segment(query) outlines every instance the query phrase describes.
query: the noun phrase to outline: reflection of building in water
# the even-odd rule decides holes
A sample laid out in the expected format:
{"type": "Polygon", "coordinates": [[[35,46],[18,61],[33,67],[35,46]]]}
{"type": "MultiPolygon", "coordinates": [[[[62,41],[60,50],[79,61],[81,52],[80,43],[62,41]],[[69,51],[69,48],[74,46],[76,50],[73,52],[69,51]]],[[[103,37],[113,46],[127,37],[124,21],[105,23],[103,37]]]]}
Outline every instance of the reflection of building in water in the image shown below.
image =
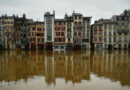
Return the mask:
{"type": "Polygon", "coordinates": [[[49,52],[46,53],[45,60],[45,79],[48,84],[52,83],[52,81],[55,85],[54,69],[54,60],[53,53],[49,51],[49,52]]]}
{"type": "Polygon", "coordinates": [[[78,51],[73,54],[72,69],[73,67],[72,72],[72,79],[73,83],[76,82],[81,82],[82,79],[89,80],[90,78],[90,69],[89,64],[90,60],[88,55],[87,57],[88,52],[86,53],[79,54],[82,53],[78,51]]]}
{"type": "Polygon", "coordinates": [[[83,79],[86,80],[90,80],[90,51],[88,49],[88,51],[82,54],[82,58],[83,64],[82,62],[83,66],[83,70],[84,68],[83,75],[83,79]]]}
{"type": "Polygon", "coordinates": [[[94,51],[90,53],[90,51],[82,52],[83,51],[62,52],[58,53],[60,52],[41,51],[1,51],[0,54],[0,82],[4,81],[8,82],[12,82],[12,81],[16,82],[22,79],[26,82],[27,82],[30,77],[33,78],[33,76],[37,76],[42,75],[40,76],[45,76],[45,80],[47,84],[56,84],[56,78],[61,78],[65,79],[66,83],[70,81],[72,81],[73,85],[75,83],[79,83],[83,80],[90,80],[90,71],[96,74],[97,74],[98,77],[105,77],[109,78],[113,81],[120,81],[121,85],[126,85],[130,86],[130,77],[129,79],[130,73],[130,59],[129,52],[127,51],[115,51],[109,52],[105,51],[99,52],[94,51]]]}
{"type": "Polygon", "coordinates": [[[24,79],[26,82],[28,78],[33,76],[36,75],[40,75],[42,74],[43,76],[44,72],[44,60],[43,56],[44,58],[43,52],[42,55],[37,55],[39,54],[34,51],[25,51],[27,52],[23,51],[22,52],[20,51],[21,52],[11,51],[5,51],[4,50],[3,55],[4,58],[0,60],[0,81],[8,81],[6,82],[14,81],[16,82],[20,80],[20,79],[24,79]]]}
{"type": "Polygon", "coordinates": [[[53,83],[55,84],[55,78],[65,78],[67,84],[68,81],[72,81],[73,83],[80,82],[81,82],[82,79],[89,80],[90,80],[90,71],[89,62],[90,64],[89,59],[90,61],[89,56],[90,55],[86,56],[86,55],[90,53],[83,53],[83,56],[82,53],[80,51],[78,52],[66,52],[68,53],[63,52],[59,53],[57,52],[53,53],[53,55],[49,53],[50,54],[45,57],[46,58],[45,61],[46,59],[45,63],[46,61],[45,65],[46,69],[45,70],[46,73],[45,74],[46,81],[48,84],[53,83]]]}
{"type": "Polygon", "coordinates": [[[54,66],[55,72],[55,77],[61,78],[65,77],[65,71],[66,67],[65,69],[66,61],[66,55],[63,53],[55,53],[54,56],[54,64],[55,68],[54,66]]]}
{"type": "Polygon", "coordinates": [[[72,63],[73,65],[73,56],[72,58],[73,53],[72,52],[68,52],[66,56],[66,61],[65,65],[66,63],[65,68],[66,68],[65,71],[65,76],[66,84],[68,80],[72,80],[72,75],[73,67],[72,63]]]}
{"type": "Polygon", "coordinates": [[[89,63],[90,65],[89,58],[89,53],[77,51],[78,52],[60,52],[62,53],[56,52],[52,52],[46,51],[48,52],[40,51],[3,51],[5,52],[1,52],[2,58],[1,57],[0,64],[0,81],[8,81],[6,82],[14,81],[16,82],[23,78],[27,83],[28,78],[32,77],[36,75],[41,75],[45,76],[45,79],[46,83],[51,84],[51,83],[56,84],[55,78],[63,78],[66,80],[66,84],[69,80],[70,81],[74,82],[72,83],[81,82],[82,79],[89,80],[90,80],[90,70],[89,63]]]}
{"type": "Polygon", "coordinates": [[[130,85],[130,77],[129,79],[130,73],[130,65],[129,67],[130,63],[130,61],[129,57],[130,59],[129,52],[127,51],[116,51],[110,52],[104,51],[100,53],[98,52],[94,52],[94,56],[92,57],[91,64],[91,71],[98,75],[98,77],[105,77],[109,78],[113,81],[120,81],[121,85],[130,85]]]}

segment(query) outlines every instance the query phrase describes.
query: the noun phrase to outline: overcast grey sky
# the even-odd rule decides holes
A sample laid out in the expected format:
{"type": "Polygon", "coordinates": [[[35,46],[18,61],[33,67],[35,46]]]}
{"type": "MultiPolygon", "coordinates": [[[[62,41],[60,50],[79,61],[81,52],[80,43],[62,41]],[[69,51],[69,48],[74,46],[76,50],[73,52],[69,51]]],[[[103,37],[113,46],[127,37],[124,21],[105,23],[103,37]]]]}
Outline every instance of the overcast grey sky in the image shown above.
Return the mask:
{"type": "Polygon", "coordinates": [[[109,18],[113,15],[119,14],[123,12],[125,8],[126,9],[130,9],[130,0],[0,0],[0,15],[5,14],[5,13],[9,15],[16,14],[18,14],[20,17],[23,13],[27,14],[27,18],[33,18],[34,20],[38,20],[37,19],[42,21],[43,20],[43,16],[46,11],[48,11],[52,12],[54,9],[56,13],[56,18],[63,18],[65,14],[65,13],[72,14],[73,11],[80,13],[81,13],[85,16],[93,16],[92,21],[102,18],[109,18]]]}

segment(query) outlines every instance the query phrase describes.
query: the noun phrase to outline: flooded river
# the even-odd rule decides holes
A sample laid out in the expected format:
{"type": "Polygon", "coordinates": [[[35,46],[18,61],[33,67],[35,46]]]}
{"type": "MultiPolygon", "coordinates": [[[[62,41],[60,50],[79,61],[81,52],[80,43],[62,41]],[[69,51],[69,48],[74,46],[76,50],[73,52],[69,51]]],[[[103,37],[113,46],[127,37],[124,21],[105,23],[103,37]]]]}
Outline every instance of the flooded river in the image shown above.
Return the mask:
{"type": "Polygon", "coordinates": [[[0,51],[0,90],[130,90],[130,52],[122,50],[120,51],[88,51],[76,51],[62,52],[40,51],[17,51],[13,50],[11,51],[0,51]]]}

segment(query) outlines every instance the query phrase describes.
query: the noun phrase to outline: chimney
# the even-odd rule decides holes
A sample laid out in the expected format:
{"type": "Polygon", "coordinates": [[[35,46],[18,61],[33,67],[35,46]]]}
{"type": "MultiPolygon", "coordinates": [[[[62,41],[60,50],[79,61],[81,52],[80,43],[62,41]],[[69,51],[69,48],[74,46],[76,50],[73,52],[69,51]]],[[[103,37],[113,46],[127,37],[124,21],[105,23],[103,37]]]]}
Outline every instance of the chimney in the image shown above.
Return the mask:
{"type": "Polygon", "coordinates": [[[23,14],[23,19],[26,19],[26,14],[23,14]]]}

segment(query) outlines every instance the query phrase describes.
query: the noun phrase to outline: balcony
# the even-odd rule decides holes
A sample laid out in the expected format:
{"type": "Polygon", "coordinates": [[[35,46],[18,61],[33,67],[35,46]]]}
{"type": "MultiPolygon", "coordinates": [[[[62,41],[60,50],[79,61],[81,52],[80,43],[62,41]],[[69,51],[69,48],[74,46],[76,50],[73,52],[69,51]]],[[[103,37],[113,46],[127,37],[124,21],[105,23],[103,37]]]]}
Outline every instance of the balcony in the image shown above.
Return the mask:
{"type": "Polygon", "coordinates": [[[118,30],[117,32],[120,36],[122,34],[122,30],[118,30]]]}
{"type": "Polygon", "coordinates": [[[129,30],[122,30],[122,31],[126,36],[129,32],[129,30]]]}

